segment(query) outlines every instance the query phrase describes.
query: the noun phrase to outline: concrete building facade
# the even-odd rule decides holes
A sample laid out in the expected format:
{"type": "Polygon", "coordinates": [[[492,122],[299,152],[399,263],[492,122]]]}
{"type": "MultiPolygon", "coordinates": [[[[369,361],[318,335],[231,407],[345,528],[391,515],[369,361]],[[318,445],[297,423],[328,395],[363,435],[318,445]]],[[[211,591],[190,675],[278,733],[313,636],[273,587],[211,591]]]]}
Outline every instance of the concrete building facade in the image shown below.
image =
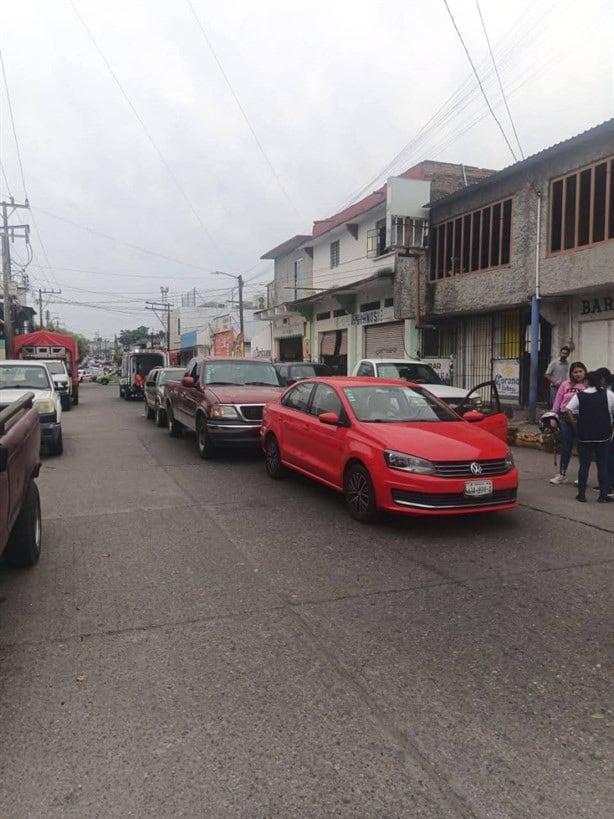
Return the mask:
{"type": "Polygon", "coordinates": [[[572,358],[584,361],[589,368],[614,365],[614,119],[558,144],[430,205],[430,246],[417,284],[410,271],[399,277],[401,313],[419,317],[418,347],[422,357],[449,361],[454,372],[454,384],[470,387],[478,381],[497,378],[508,405],[524,405],[528,397],[530,334],[530,301],[538,288],[540,299],[540,399],[547,401],[546,382],[541,376],[551,358],[564,343],[572,348],[572,358]]]}

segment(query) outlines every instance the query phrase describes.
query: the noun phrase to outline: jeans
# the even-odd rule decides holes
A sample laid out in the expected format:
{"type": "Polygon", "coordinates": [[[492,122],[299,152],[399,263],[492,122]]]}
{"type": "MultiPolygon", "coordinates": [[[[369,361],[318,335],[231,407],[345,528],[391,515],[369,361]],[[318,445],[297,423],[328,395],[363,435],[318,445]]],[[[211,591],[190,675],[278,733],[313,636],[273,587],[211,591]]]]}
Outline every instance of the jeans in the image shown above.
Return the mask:
{"type": "Polygon", "coordinates": [[[585,496],[589,470],[593,456],[596,463],[597,469],[600,496],[607,496],[609,486],[608,465],[608,454],[611,441],[589,442],[578,441],[577,444],[579,460],[578,485],[578,495],[585,496]]]}
{"type": "Polygon", "coordinates": [[[558,390],[559,387],[551,384],[549,389],[550,391],[550,407],[552,407],[554,403],[558,390]]]}
{"type": "Polygon", "coordinates": [[[609,484],[610,488],[614,488],[614,436],[609,443],[608,456],[608,468],[609,484]]]}
{"type": "Polygon", "coordinates": [[[568,421],[563,418],[559,417],[559,424],[561,440],[560,465],[560,474],[565,475],[570,462],[573,445],[575,438],[575,431],[573,426],[568,421]]]}

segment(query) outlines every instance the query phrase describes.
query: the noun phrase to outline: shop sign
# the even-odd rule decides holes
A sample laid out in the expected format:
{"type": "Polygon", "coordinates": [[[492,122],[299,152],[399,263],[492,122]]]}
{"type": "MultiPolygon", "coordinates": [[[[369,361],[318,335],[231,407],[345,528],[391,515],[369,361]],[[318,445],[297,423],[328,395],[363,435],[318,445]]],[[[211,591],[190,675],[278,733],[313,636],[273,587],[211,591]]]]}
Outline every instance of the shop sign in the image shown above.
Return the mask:
{"type": "Polygon", "coordinates": [[[614,318],[614,295],[601,295],[577,299],[577,312],[579,320],[603,319],[614,318]]]}
{"type": "Polygon", "coordinates": [[[376,310],[372,310],[361,313],[356,313],[351,316],[351,325],[367,325],[381,323],[384,319],[384,312],[381,308],[376,310]]]}
{"type": "Polygon", "coordinates": [[[493,378],[502,403],[519,403],[520,397],[520,367],[518,359],[502,359],[493,361],[493,378]]]}

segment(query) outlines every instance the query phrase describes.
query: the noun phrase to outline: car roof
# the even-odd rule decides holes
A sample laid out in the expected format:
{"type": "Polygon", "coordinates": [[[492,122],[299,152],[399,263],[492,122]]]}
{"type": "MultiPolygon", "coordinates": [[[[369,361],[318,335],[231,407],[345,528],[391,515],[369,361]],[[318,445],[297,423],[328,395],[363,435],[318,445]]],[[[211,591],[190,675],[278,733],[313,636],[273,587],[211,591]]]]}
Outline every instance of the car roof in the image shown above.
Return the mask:
{"type": "Polygon", "coordinates": [[[376,364],[380,363],[399,364],[423,364],[429,366],[431,366],[428,361],[423,361],[419,359],[407,358],[402,359],[394,358],[364,358],[360,360],[360,363],[364,362],[368,362],[376,364]]]}
{"type": "Polygon", "coordinates": [[[298,382],[299,384],[318,383],[324,383],[339,387],[366,386],[374,388],[378,388],[384,385],[406,387],[415,387],[422,388],[429,385],[424,385],[416,384],[410,381],[385,378],[374,379],[373,377],[345,376],[325,376],[321,377],[312,377],[298,382]]]}
{"type": "Polygon", "coordinates": [[[41,359],[42,360],[32,360],[10,359],[8,360],[0,360],[0,365],[17,366],[29,366],[33,367],[36,366],[40,367],[45,365],[45,361],[41,359]]]}
{"type": "Polygon", "coordinates": [[[271,364],[270,360],[265,358],[249,357],[218,356],[208,356],[206,357],[196,357],[196,360],[207,363],[216,362],[227,362],[231,363],[242,362],[271,364]]]}

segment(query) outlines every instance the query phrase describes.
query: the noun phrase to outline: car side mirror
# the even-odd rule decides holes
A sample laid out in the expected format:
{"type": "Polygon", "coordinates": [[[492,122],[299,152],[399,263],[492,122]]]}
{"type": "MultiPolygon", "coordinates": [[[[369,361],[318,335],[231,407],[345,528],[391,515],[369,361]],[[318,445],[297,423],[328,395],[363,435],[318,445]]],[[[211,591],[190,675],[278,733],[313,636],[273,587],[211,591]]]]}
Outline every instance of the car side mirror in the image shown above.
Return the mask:
{"type": "Polygon", "coordinates": [[[340,418],[338,414],[333,412],[325,412],[319,415],[319,420],[321,423],[336,426],[340,426],[340,418]]]}
{"type": "Polygon", "coordinates": [[[481,421],[485,418],[484,413],[473,410],[463,413],[463,419],[469,422],[476,422],[481,421]]]}
{"type": "Polygon", "coordinates": [[[184,376],[181,382],[184,387],[191,387],[195,386],[195,382],[193,377],[189,376],[184,376]]]}

